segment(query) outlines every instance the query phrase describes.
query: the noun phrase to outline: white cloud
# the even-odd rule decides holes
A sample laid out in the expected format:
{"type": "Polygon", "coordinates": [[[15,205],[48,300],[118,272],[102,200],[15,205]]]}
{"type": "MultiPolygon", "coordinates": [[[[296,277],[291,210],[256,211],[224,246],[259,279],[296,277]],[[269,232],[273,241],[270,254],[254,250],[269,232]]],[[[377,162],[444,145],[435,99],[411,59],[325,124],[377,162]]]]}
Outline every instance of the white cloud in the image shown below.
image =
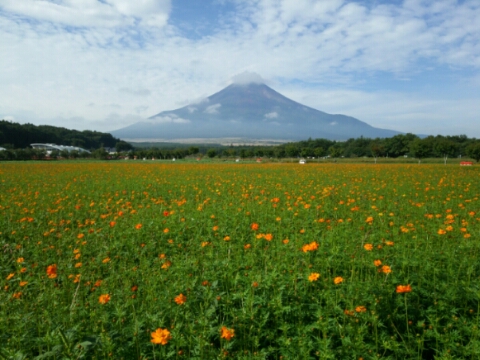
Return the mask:
{"type": "Polygon", "coordinates": [[[34,19],[47,21],[72,26],[89,26],[108,27],[124,25],[133,25],[136,19],[149,26],[157,26],[161,27],[166,25],[171,5],[170,0],[138,0],[134,2],[127,0],[106,0],[104,1],[92,0],[24,0],[20,1],[16,0],[2,0],[0,6],[2,9],[17,15],[29,17],[34,19]]]}
{"type": "Polygon", "coordinates": [[[221,104],[217,103],[218,104],[211,105],[207,107],[204,111],[205,113],[210,114],[216,114],[220,111],[218,111],[221,106],[221,104]]]}
{"type": "Polygon", "coordinates": [[[266,117],[264,118],[271,119],[278,118],[278,113],[276,112],[271,112],[269,113],[268,113],[264,115],[266,117]]]}
{"type": "Polygon", "coordinates": [[[252,83],[260,84],[265,83],[264,79],[258,74],[254,72],[246,71],[236,75],[231,78],[231,82],[234,84],[241,85],[246,85],[252,83]]]}
{"type": "Polygon", "coordinates": [[[169,123],[184,124],[191,123],[191,121],[190,120],[181,118],[174,114],[170,114],[172,115],[167,115],[152,117],[154,118],[149,119],[149,121],[155,124],[164,123],[169,123]]]}
{"type": "MultiPolygon", "coordinates": [[[[237,11],[222,15],[222,20],[207,34],[192,38],[180,35],[179,24],[170,23],[171,0],[116,1],[110,0],[0,0],[0,50],[3,55],[0,70],[0,109],[21,122],[50,121],[57,119],[85,119],[70,123],[76,128],[88,126],[107,118],[112,110],[111,104],[122,104],[115,110],[127,118],[129,114],[146,117],[159,112],[177,108],[179,103],[191,104],[190,99],[199,99],[219,91],[232,74],[239,74],[239,80],[260,82],[261,77],[272,79],[274,88],[297,101],[324,111],[351,115],[374,125],[406,131],[408,126],[419,128],[423,123],[412,120],[420,113],[426,128],[438,117],[442,117],[442,109],[455,116],[446,106],[457,109],[457,115],[472,129],[472,136],[480,137],[480,130],[473,129],[477,120],[473,114],[478,110],[480,79],[480,44],[477,39],[480,29],[480,2],[473,0],[406,0],[402,2],[376,2],[341,0],[251,0],[233,1],[237,11]],[[463,100],[455,100],[457,87],[451,83],[445,84],[445,92],[450,95],[435,99],[435,94],[394,92],[386,85],[373,85],[373,80],[385,74],[393,81],[405,78],[414,80],[431,69],[435,71],[449,71],[454,79],[458,70],[468,72],[472,82],[470,91],[463,100]],[[396,126],[402,114],[411,114],[411,121],[403,118],[402,129],[396,126]],[[340,100],[338,93],[354,96],[353,100],[340,100]],[[424,99],[426,105],[418,112],[413,110],[424,99]],[[328,93],[332,103],[321,101],[328,93]],[[309,87],[299,87],[303,83],[308,83],[309,87]]],[[[444,122],[443,131],[455,131],[458,127],[444,122]]],[[[210,111],[218,111],[214,104],[210,111]]]]}

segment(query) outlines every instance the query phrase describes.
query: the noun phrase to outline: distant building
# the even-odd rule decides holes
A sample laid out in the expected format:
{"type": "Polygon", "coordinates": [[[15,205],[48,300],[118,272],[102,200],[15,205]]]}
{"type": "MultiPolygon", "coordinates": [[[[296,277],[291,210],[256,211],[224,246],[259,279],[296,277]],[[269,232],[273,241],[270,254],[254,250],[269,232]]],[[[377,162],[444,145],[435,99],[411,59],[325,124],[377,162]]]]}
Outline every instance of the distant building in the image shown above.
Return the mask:
{"type": "Polygon", "coordinates": [[[89,153],[91,153],[89,151],[79,147],[71,146],[60,145],[52,144],[34,143],[30,145],[35,149],[46,150],[49,155],[51,152],[56,150],[61,152],[62,151],[69,151],[67,152],[77,151],[80,153],[84,152],[89,153]]]}

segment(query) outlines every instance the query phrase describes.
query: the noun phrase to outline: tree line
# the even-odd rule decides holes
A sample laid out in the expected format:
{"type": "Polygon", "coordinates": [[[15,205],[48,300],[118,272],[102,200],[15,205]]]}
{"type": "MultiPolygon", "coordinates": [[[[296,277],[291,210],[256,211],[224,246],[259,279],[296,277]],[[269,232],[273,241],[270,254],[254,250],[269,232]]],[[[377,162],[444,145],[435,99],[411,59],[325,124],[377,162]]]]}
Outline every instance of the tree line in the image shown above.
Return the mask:
{"type": "Polygon", "coordinates": [[[87,130],[83,131],[71,130],[65,128],[46,125],[21,124],[4,120],[0,120],[0,146],[9,149],[26,149],[33,143],[50,143],[60,145],[76,146],[91,151],[103,147],[114,148],[120,140],[107,133],[87,130]]]}
{"type": "Polygon", "coordinates": [[[29,144],[36,143],[50,143],[80,147],[91,151],[91,154],[71,152],[54,152],[52,157],[74,158],[81,157],[90,157],[102,159],[123,157],[157,159],[181,159],[187,157],[197,157],[206,156],[210,158],[223,157],[252,158],[257,157],[280,158],[317,158],[328,157],[336,159],[342,157],[347,158],[370,157],[376,159],[380,157],[395,158],[408,156],[416,158],[420,161],[425,158],[443,158],[446,163],[448,158],[466,156],[480,162],[480,139],[469,138],[465,135],[445,136],[440,135],[421,138],[411,133],[401,134],[388,138],[351,138],[346,141],[336,141],[320,138],[288,143],[272,146],[257,146],[239,145],[235,146],[209,145],[162,145],[162,147],[135,148],[132,144],[113,137],[111,134],[94,131],[80,131],[45,125],[37,126],[30,124],[21,124],[0,120],[0,146],[9,149],[17,149],[13,151],[0,151],[0,160],[13,160],[40,159],[45,157],[45,152],[31,149],[29,144]]]}

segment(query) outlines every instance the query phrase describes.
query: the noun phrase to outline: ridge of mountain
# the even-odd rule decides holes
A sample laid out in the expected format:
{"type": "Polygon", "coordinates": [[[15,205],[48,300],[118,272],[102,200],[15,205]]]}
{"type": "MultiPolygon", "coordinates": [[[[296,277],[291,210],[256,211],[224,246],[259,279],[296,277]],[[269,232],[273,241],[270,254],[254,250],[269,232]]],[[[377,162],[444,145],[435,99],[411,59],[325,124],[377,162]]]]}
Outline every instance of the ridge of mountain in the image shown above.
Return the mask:
{"type": "Polygon", "coordinates": [[[209,139],[216,138],[228,138],[294,140],[300,140],[308,138],[324,138],[332,140],[344,140],[361,136],[373,138],[380,137],[390,137],[401,133],[396,131],[375,128],[364,122],[353,117],[339,114],[329,114],[294,101],[277,92],[264,84],[251,83],[246,85],[232,84],[196,104],[190,104],[178,109],[161,112],[145,120],[111,132],[114,136],[129,140],[142,139],[155,139],[160,140],[199,138],[209,139]]]}

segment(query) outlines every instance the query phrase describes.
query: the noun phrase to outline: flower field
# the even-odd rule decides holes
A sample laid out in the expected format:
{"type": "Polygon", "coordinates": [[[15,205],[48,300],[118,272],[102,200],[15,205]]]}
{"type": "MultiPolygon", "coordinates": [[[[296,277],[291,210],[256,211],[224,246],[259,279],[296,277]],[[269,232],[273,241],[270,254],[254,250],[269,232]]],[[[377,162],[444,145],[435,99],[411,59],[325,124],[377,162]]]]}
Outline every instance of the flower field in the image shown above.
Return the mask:
{"type": "Polygon", "coordinates": [[[0,358],[9,359],[167,359],[380,359],[480,359],[480,168],[436,165],[272,164],[200,164],[196,163],[126,162],[0,163],[0,358]]]}

